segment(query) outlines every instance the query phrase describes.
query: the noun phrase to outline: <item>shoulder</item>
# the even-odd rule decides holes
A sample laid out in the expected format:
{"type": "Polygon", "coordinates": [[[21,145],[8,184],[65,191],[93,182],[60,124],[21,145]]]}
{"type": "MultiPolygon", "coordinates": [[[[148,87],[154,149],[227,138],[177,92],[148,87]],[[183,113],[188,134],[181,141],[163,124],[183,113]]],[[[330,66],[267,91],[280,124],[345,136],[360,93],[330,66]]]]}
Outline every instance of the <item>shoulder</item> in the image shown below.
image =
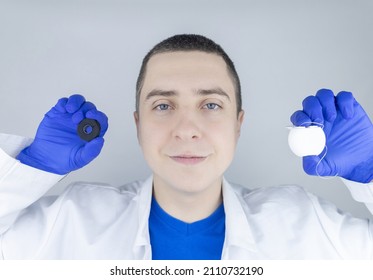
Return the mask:
{"type": "Polygon", "coordinates": [[[74,211],[83,211],[86,213],[90,212],[93,215],[100,215],[100,213],[107,213],[111,212],[116,213],[136,208],[139,194],[143,186],[143,182],[139,181],[136,181],[122,186],[118,187],[103,183],[85,182],[75,182],[69,185],[59,198],[61,208],[68,209],[74,209],[74,211]]]}
{"type": "Polygon", "coordinates": [[[295,197],[303,196],[307,196],[308,192],[302,187],[297,185],[284,185],[264,187],[255,188],[251,188],[243,186],[238,184],[230,183],[231,186],[235,193],[247,199],[261,199],[270,198],[287,199],[291,199],[295,197]]]}
{"type": "Polygon", "coordinates": [[[235,184],[231,184],[232,187],[237,196],[241,198],[241,203],[250,208],[250,212],[263,211],[263,209],[271,210],[276,211],[281,208],[282,209],[290,209],[299,208],[312,207],[312,202],[311,200],[312,194],[308,193],[303,187],[295,185],[286,185],[266,187],[256,188],[252,189],[239,185],[235,184]]]}
{"type": "Polygon", "coordinates": [[[114,186],[109,184],[93,182],[75,182],[69,185],[66,190],[64,194],[70,197],[74,196],[82,199],[93,198],[97,197],[101,199],[116,198],[127,199],[131,199],[139,193],[143,183],[142,181],[136,181],[120,186],[114,186]]]}

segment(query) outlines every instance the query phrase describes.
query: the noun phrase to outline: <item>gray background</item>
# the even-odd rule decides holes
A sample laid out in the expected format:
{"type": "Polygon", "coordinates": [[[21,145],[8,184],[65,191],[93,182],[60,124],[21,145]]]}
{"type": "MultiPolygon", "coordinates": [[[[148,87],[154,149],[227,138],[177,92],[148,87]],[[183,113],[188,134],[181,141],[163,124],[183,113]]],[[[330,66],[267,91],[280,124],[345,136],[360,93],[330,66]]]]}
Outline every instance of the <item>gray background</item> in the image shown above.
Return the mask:
{"type": "Polygon", "coordinates": [[[229,180],[253,188],[264,186],[287,184],[298,184],[319,195],[332,201],[342,209],[361,217],[370,216],[364,206],[352,200],[347,189],[339,179],[326,180],[308,176],[302,170],[301,160],[292,154],[287,145],[287,131],[284,127],[290,124],[289,117],[298,108],[305,97],[324,87],[336,91],[345,90],[352,91],[371,117],[373,117],[373,32],[373,1],[202,1],[122,1],[108,0],[84,1],[0,0],[0,132],[33,137],[43,115],[61,97],[77,93],[83,94],[109,116],[110,128],[106,137],[106,144],[100,157],[87,167],[71,174],[50,193],[58,193],[71,181],[98,181],[118,185],[138,179],[144,179],[150,174],[137,143],[133,114],[135,103],[135,83],[142,58],[150,48],[161,40],[177,33],[196,33],[208,36],[223,46],[235,63],[242,81],[243,101],[246,117],[235,159],[226,176],[229,180]]]}

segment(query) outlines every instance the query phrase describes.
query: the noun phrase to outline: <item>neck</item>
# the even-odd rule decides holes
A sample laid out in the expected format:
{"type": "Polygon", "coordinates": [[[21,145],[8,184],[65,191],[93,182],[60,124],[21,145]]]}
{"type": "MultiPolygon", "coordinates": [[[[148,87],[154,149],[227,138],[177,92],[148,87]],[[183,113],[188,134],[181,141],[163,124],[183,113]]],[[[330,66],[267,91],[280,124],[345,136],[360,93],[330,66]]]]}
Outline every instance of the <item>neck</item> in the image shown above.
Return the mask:
{"type": "Polygon", "coordinates": [[[175,218],[185,222],[190,223],[203,219],[211,215],[219,206],[222,202],[222,178],[206,186],[198,188],[197,190],[193,189],[193,185],[191,188],[182,188],[168,184],[158,177],[154,175],[153,188],[153,193],[155,198],[162,209],[175,218]]]}

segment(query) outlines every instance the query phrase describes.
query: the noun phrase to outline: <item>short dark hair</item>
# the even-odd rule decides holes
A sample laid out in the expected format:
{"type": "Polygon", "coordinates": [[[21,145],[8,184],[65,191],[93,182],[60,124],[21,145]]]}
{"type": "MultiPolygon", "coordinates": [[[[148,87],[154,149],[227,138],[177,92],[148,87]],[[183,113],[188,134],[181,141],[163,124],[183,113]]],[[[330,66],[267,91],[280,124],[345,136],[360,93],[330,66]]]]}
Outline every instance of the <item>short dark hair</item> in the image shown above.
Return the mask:
{"type": "Polygon", "coordinates": [[[241,89],[239,77],[237,73],[234,65],[232,61],[220,45],[217,44],[212,40],[200,35],[190,34],[182,34],[180,35],[176,35],[164,40],[153,47],[147,54],[144,58],[140,70],[136,85],[136,110],[139,111],[139,104],[140,94],[143,84],[146,72],[146,68],[147,64],[151,57],[157,54],[161,53],[181,51],[199,51],[216,54],[224,59],[227,66],[228,72],[231,77],[234,84],[236,97],[237,109],[237,114],[242,110],[242,106],[241,89]]]}

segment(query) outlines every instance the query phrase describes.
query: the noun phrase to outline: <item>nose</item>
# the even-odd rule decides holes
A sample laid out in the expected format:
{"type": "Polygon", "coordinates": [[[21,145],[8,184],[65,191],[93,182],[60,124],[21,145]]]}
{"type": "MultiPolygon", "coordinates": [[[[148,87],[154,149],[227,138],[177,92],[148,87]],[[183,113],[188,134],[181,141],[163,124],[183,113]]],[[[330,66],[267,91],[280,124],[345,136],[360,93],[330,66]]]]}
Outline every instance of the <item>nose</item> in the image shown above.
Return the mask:
{"type": "Polygon", "coordinates": [[[198,124],[198,120],[191,114],[181,114],[175,124],[175,126],[173,130],[173,137],[179,140],[187,141],[196,140],[201,138],[201,132],[200,128],[198,124]]]}

